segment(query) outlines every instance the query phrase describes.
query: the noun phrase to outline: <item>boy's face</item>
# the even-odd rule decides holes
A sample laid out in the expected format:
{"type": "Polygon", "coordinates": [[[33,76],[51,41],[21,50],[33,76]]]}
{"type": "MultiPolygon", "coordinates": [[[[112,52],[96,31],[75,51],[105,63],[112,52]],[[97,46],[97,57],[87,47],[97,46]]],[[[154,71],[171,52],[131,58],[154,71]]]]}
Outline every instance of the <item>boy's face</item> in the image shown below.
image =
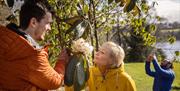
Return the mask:
{"type": "Polygon", "coordinates": [[[164,60],[161,62],[161,66],[166,66],[168,63],[168,61],[164,60]]]}
{"type": "Polygon", "coordinates": [[[170,60],[168,60],[164,59],[166,60],[162,61],[160,66],[163,68],[168,68],[166,69],[172,68],[172,63],[168,61],[170,60]]]}
{"type": "Polygon", "coordinates": [[[35,29],[35,35],[34,33],[35,37],[35,40],[44,40],[45,35],[47,31],[51,30],[51,28],[50,24],[52,21],[52,14],[49,12],[48,11],[42,20],[41,19],[39,23],[38,21],[35,29]]]}

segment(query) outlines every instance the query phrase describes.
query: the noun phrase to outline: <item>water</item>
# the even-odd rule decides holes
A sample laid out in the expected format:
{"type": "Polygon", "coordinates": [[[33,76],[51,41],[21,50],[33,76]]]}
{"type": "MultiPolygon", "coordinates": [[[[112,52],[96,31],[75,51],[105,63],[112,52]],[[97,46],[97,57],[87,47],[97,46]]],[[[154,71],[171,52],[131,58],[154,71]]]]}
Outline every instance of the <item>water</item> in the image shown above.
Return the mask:
{"type": "MultiPolygon", "coordinates": [[[[163,51],[167,57],[167,58],[171,60],[175,58],[176,54],[175,56],[175,51],[180,51],[180,40],[176,41],[175,43],[171,44],[167,43],[169,42],[157,43],[156,46],[158,48],[162,48],[163,51]]],[[[180,60],[180,56],[176,57],[180,60]]]]}

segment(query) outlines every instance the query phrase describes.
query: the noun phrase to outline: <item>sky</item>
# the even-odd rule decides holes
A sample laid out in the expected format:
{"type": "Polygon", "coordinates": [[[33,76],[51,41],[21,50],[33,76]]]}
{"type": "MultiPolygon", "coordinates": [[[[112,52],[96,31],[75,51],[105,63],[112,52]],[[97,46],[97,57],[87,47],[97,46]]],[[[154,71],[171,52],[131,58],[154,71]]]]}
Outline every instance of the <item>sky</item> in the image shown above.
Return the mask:
{"type": "Polygon", "coordinates": [[[156,10],[157,10],[157,14],[162,17],[164,17],[168,19],[168,22],[176,22],[174,21],[180,22],[180,0],[155,0],[153,1],[157,1],[158,5],[155,6],[156,10]]]}

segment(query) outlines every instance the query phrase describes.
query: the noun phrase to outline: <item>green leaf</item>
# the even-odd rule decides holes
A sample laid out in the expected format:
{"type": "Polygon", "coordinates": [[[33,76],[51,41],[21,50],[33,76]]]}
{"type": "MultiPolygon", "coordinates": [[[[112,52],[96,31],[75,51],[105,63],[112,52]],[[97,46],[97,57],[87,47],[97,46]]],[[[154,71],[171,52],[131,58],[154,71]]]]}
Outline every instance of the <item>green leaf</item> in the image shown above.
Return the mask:
{"type": "Polygon", "coordinates": [[[84,32],[88,25],[88,24],[85,20],[83,21],[78,25],[77,24],[75,31],[76,29],[75,33],[76,31],[75,35],[76,33],[76,38],[78,38],[82,36],[84,32]]]}
{"type": "Polygon", "coordinates": [[[145,28],[146,33],[147,32],[150,32],[150,25],[147,25],[145,28]]]}
{"type": "Polygon", "coordinates": [[[115,0],[116,3],[118,3],[122,0],[115,0]]]}
{"type": "Polygon", "coordinates": [[[77,16],[73,17],[62,20],[63,21],[70,25],[72,25],[78,20],[82,20],[82,17],[80,16],[77,16]]]}
{"type": "Polygon", "coordinates": [[[79,58],[79,61],[76,65],[74,76],[74,81],[73,85],[74,87],[74,91],[81,91],[85,86],[86,80],[87,82],[86,77],[87,72],[86,69],[84,67],[84,57],[83,59],[82,54],[79,58]]]}
{"type": "Polygon", "coordinates": [[[13,7],[14,3],[15,3],[14,0],[5,0],[7,3],[8,7],[13,7]]]}
{"type": "Polygon", "coordinates": [[[122,7],[125,5],[125,1],[123,0],[121,0],[121,2],[119,6],[122,7]]]}
{"type": "Polygon", "coordinates": [[[140,15],[141,10],[139,8],[136,4],[134,8],[133,7],[133,12],[132,13],[134,16],[139,15],[140,15]]]}
{"type": "Polygon", "coordinates": [[[108,0],[108,4],[111,4],[113,1],[114,0],[108,0]]]}
{"type": "Polygon", "coordinates": [[[175,55],[178,56],[180,56],[180,51],[175,51],[175,55]]]}
{"type": "Polygon", "coordinates": [[[85,5],[83,10],[85,14],[87,14],[89,10],[89,9],[88,5],[85,5]]]}
{"type": "Polygon", "coordinates": [[[80,20],[76,21],[76,23],[66,31],[66,34],[68,34],[73,31],[74,34],[73,39],[75,38],[76,39],[80,37],[84,34],[85,29],[87,28],[88,24],[85,20],[81,21],[80,20]]]}
{"type": "Polygon", "coordinates": [[[153,24],[149,24],[151,25],[147,25],[145,28],[145,31],[150,33],[156,30],[156,26],[153,24]]]}
{"type": "Polygon", "coordinates": [[[76,66],[79,61],[79,59],[77,55],[72,55],[74,56],[71,56],[68,64],[67,65],[65,73],[64,83],[68,86],[72,86],[74,82],[74,78],[76,66]]]}
{"type": "Polygon", "coordinates": [[[81,37],[84,39],[87,39],[89,34],[90,34],[90,28],[89,23],[83,34],[81,37]]]}
{"type": "Polygon", "coordinates": [[[141,4],[141,9],[144,13],[148,14],[147,13],[150,7],[146,4],[141,4]]]}
{"type": "Polygon", "coordinates": [[[70,34],[76,27],[76,26],[82,22],[82,20],[76,20],[74,24],[73,22],[73,25],[67,30],[66,31],[65,35],[68,34],[70,34]]]}
{"type": "Polygon", "coordinates": [[[124,10],[124,12],[130,12],[132,9],[133,11],[133,9],[135,6],[135,1],[133,0],[131,0],[130,3],[126,3],[124,10]]]}
{"type": "Polygon", "coordinates": [[[77,5],[77,12],[79,16],[83,16],[84,14],[83,10],[82,9],[82,5],[78,4],[77,5]]]}
{"type": "Polygon", "coordinates": [[[168,42],[171,44],[173,44],[176,40],[177,39],[173,36],[171,36],[168,38],[168,42]]]}
{"type": "Polygon", "coordinates": [[[158,3],[154,1],[153,2],[152,6],[155,7],[155,5],[158,5],[158,3]]]}
{"type": "Polygon", "coordinates": [[[156,30],[156,26],[153,24],[151,24],[150,29],[151,27],[151,31],[155,31],[156,30]]]}

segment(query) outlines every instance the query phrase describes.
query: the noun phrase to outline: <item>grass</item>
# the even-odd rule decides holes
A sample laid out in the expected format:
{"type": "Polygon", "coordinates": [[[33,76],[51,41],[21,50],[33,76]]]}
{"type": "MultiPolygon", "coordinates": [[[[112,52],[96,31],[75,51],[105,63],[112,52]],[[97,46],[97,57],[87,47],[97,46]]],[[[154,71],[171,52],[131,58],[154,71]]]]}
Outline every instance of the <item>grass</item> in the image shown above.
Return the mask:
{"type": "MultiPolygon", "coordinates": [[[[126,63],[125,65],[125,69],[128,74],[131,75],[131,76],[135,81],[137,87],[137,91],[152,91],[153,79],[153,78],[148,76],[148,75],[145,74],[145,70],[144,65],[146,64],[142,63],[126,63]]],[[[172,86],[172,90],[170,91],[180,91],[180,63],[174,63],[174,67],[175,75],[176,76],[172,86]]]]}
{"type": "MultiPolygon", "coordinates": [[[[153,78],[148,76],[148,75],[145,74],[145,70],[144,65],[146,64],[142,63],[125,63],[125,70],[134,80],[136,84],[137,90],[138,91],[152,91],[153,79],[153,78]]],[[[176,76],[172,86],[172,90],[170,91],[180,91],[180,63],[174,63],[174,67],[175,75],[176,76]]],[[[64,88],[60,88],[57,90],[49,90],[52,91],[65,91],[64,88]]],[[[151,66],[152,68],[152,65],[151,66]]]]}

